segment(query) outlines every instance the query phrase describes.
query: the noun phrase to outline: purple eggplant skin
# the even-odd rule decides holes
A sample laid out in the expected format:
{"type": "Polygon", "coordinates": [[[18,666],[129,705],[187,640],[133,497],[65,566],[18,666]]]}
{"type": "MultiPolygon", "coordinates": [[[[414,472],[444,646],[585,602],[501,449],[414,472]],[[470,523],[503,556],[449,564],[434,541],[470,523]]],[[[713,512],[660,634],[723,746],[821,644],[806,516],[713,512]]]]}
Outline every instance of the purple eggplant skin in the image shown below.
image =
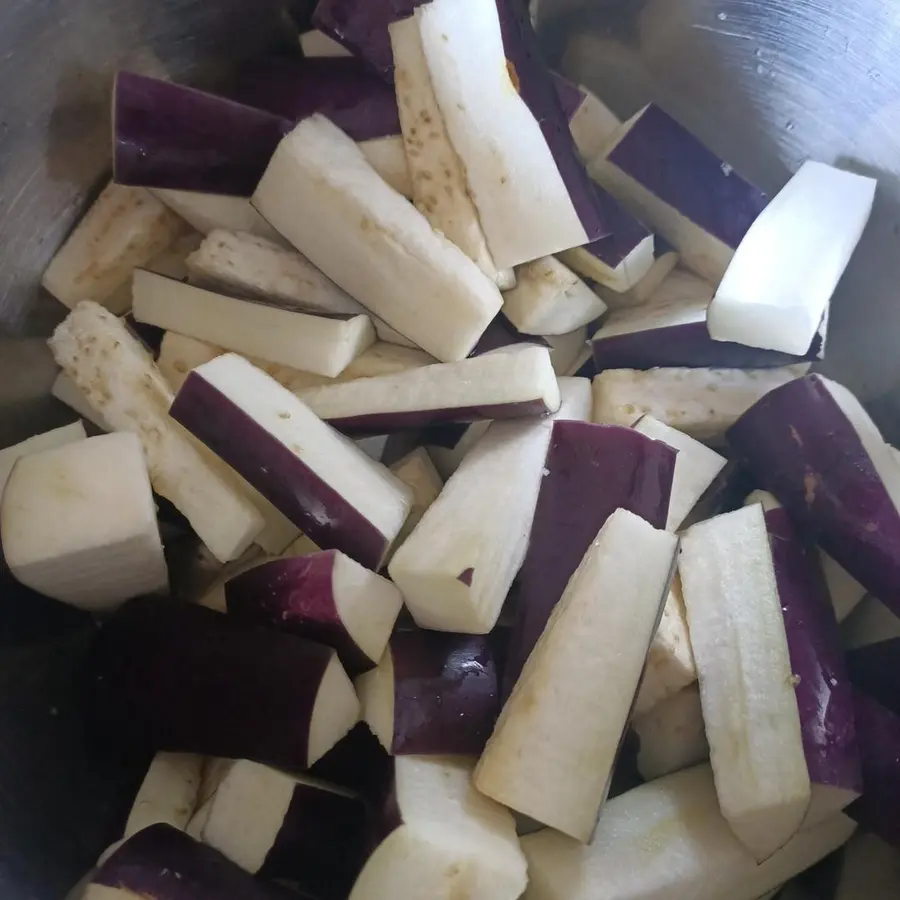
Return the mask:
{"type": "Polygon", "coordinates": [[[608,155],[609,161],[694,223],[734,250],[768,202],[766,195],[731,169],[679,123],[656,105],[650,105],[637,123],[608,155]]]}
{"type": "Polygon", "coordinates": [[[505,347],[520,344],[532,344],[546,347],[550,346],[544,337],[520,333],[516,327],[500,312],[491,322],[468,356],[475,357],[505,347]]]}
{"type": "Polygon", "coordinates": [[[394,673],[394,731],[391,752],[395,755],[480,755],[489,737],[500,710],[498,671],[491,643],[486,636],[445,633],[416,629],[396,632],[389,643],[394,673]]]}
{"type": "Polygon", "coordinates": [[[244,758],[298,771],[308,767],[309,726],[321,678],[334,653],[330,648],[270,629],[252,628],[212,610],[168,598],[138,598],[121,607],[99,630],[89,661],[89,715],[96,731],[114,746],[193,753],[230,758],[244,758]]]}
{"type": "Polygon", "coordinates": [[[854,688],[854,710],[862,763],[863,795],[845,808],[845,813],[863,828],[872,832],[896,847],[900,848],[900,731],[900,716],[878,702],[863,691],[854,688]]]}
{"type": "Polygon", "coordinates": [[[779,597],[781,604],[792,670],[798,678],[795,690],[800,716],[801,734],[810,780],[814,783],[862,793],[862,781],[854,718],[852,689],[841,644],[840,631],[821,568],[817,547],[803,540],[784,507],[766,511],[765,518],[779,597]]]}
{"type": "Polygon", "coordinates": [[[337,551],[330,550],[284,559],[275,559],[253,568],[229,580],[224,587],[228,614],[246,624],[275,628],[333,648],[351,677],[374,667],[378,660],[371,660],[351,637],[340,618],[333,593],[333,573],[337,551]]]}
{"type": "Polygon", "coordinates": [[[321,787],[300,783],[295,788],[281,828],[258,873],[260,877],[288,882],[318,900],[345,900],[363,865],[365,844],[367,836],[367,810],[362,798],[333,792],[321,787]]]}
{"type": "Polygon", "coordinates": [[[893,638],[877,643],[863,646],[848,652],[846,662],[852,684],[900,717],[900,638],[893,638]]]}
{"type": "Polygon", "coordinates": [[[620,507],[640,516],[658,529],[665,528],[677,451],[628,427],[558,420],[553,427],[542,486],[539,494],[528,551],[518,578],[517,603],[508,657],[503,680],[503,697],[507,697],[573,573],[607,518],[620,507]]]}
{"type": "Polygon", "coordinates": [[[235,101],[270,113],[292,122],[297,122],[315,113],[323,114],[355,141],[361,141],[401,134],[396,95],[390,85],[376,75],[364,61],[353,57],[300,59],[273,57],[247,63],[239,71],[229,96],[235,101]]]}
{"type": "Polygon", "coordinates": [[[279,142],[291,129],[291,122],[275,115],[191,88],[123,71],[116,78],[114,100],[114,180],[119,184],[243,196],[252,194],[279,142]]]}
{"type": "Polygon", "coordinates": [[[801,529],[865,587],[896,613],[900,615],[900,517],[859,437],[818,375],[811,374],[790,382],[766,394],[729,429],[727,436],[732,448],[745,460],[759,484],[778,498],[801,529]]]}
{"type": "Polygon", "coordinates": [[[626,210],[607,192],[595,184],[591,186],[600,198],[607,222],[612,234],[586,245],[581,248],[596,257],[609,267],[614,269],[634,250],[637,245],[651,235],[650,229],[626,210]]]}
{"type": "Polygon", "coordinates": [[[733,511],[742,507],[747,496],[759,487],[743,460],[729,460],[699,499],[682,524],[680,530],[684,530],[694,524],[727,512],[733,511]]]}
{"type": "Polygon", "coordinates": [[[710,338],[705,321],[645,330],[604,338],[602,330],[591,340],[593,357],[598,372],[608,369],[627,368],[645,370],[661,367],[712,368],[776,368],[801,362],[818,360],[822,347],[821,334],[816,335],[807,353],[800,357],[778,351],[756,348],[733,342],[716,341],[710,338]]]}
{"type": "Polygon", "coordinates": [[[183,832],[167,824],[155,824],[140,831],[123,844],[103,863],[94,876],[92,883],[120,890],[148,900],[289,900],[297,895],[285,888],[256,879],[214,849],[198,842],[183,832]]]}
{"type": "Polygon", "coordinates": [[[196,372],[191,372],[178,393],[169,414],[211,450],[242,475],[315,543],[322,549],[338,549],[368,568],[378,570],[383,560],[390,541],[345,498],[302,462],[298,456],[270,435],[267,431],[196,372]]]}

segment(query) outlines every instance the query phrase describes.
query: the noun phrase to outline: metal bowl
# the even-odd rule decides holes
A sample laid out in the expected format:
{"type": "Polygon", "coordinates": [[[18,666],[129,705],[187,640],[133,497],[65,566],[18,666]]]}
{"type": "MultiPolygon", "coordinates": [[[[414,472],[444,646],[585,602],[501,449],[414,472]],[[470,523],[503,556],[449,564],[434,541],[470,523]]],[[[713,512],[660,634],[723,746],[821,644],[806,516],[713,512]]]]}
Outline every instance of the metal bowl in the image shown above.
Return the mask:
{"type": "MultiPolygon", "coordinates": [[[[800,0],[539,0],[541,29],[549,57],[574,78],[592,87],[623,116],[653,97],[738,168],[768,190],[776,190],[804,158],[811,157],[877,175],[881,183],[872,222],[835,299],[825,370],[864,396],[889,438],[900,436],[900,417],[893,388],[900,382],[900,287],[900,18],[893,0],[858,0],[850,6],[800,0]]],[[[0,287],[0,447],[72,417],[47,394],[55,371],[43,341],[64,310],[37,287],[44,267],[98,187],[108,167],[108,101],[113,73],[120,67],[205,84],[231,62],[292,31],[278,0],[65,0],[8,0],[0,6],[0,287]]],[[[88,617],[40,599],[0,577],[0,896],[14,900],[58,900],[112,839],[144,761],[109,757],[88,742],[79,710],[77,668],[93,627],[88,617]]]]}

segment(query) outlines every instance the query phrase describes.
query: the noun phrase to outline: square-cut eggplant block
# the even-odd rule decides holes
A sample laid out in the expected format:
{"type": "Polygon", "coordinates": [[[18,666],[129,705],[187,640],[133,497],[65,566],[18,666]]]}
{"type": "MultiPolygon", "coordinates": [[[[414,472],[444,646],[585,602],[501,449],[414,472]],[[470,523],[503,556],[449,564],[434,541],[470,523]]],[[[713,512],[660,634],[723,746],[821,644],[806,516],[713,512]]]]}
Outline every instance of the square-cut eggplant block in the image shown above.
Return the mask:
{"type": "Polygon", "coordinates": [[[83,423],[80,421],[39,434],[15,445],[0,450],[0,497],[2,497],[3,489],[16,463],[21,457],[46,450],[53,449],[85,439],[87,435],[83,423]]]}

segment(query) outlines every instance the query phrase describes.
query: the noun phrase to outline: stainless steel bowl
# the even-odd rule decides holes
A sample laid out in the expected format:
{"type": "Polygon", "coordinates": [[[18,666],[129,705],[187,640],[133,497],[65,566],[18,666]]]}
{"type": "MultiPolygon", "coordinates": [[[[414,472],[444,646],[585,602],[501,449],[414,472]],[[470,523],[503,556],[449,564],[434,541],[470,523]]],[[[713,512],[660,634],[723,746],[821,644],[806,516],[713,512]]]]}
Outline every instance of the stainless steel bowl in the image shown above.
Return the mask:
{"type": "MultiPolygon", "coordinates": [[[[833,309],[826,370],[864,396],[890,439],[900,435],[900,354],[895,349],[900,331],[900,12],[895,0],[859,0],[849,5],[810,0],[538,0],[542,33],[551,59],[596,91],[624,116],[652,97],[660,101],[726,159],[771,191],[807,156],[878,175],[880,186],[872,223],[841,286],[833,309]]],[[[120,67],[205,83],[230,63],[291,30],[278,0],[6,0],[0,6],[0,366],[0,446],[72,417],[47,396],[55,370],[43,342],[63,309],[37,288],[42,270],[99,185],[108,166],[108,103],[112,74],[120,67]]],[[[87,742],[80,717],[76,672],[92,627],[87,618],[21,591],[0,578],[0,896],[14,900],[57,900],[90,865],[109,840],[142,761],[109,758],[87,742]]]]}

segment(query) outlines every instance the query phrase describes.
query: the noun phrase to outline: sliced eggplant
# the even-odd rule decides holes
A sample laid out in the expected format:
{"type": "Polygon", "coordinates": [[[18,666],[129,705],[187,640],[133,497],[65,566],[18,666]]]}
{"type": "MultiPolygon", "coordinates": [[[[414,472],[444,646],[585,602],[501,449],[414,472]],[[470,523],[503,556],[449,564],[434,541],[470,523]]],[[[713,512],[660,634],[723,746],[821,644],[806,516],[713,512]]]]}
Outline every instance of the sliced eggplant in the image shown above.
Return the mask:
{"type": "Polygon", "coordinates": [[[588,327],[583,327],[563,335],[543,336],[549,346],[552,365],[558,376],[573,376],[583,362],[584,351],[588,350],[588,327]]]}
{"type": "Polygon", "coordinates": [[[647,712],[636,716],[631,725],[639,740],[637,767],[640,774],[647,782],[701,763],[709,758],[709,749],[702,712],[699,687],[694,683],[660,702],[647,712]]]}
{"type": "Polygon", "coordinates": [[[405,198],[412,199],[414,191],[411,174],[402,135],[391,136],[359,142],[358,147],[369,164],[386,183],[405,198]]]}
{"type": "Polygon", "coordinates": [[[160,752],[155,755],[133,803],[123,834],[126,840],[145,828],[158,823],[166,823],[182,831],[186,829],[195,811],[199,795],[205,758],[197,754],[160,752]]]}
{"type": "Polygon", "coordinates": [[[418,447],[389,467],[391,472],[413,491],[412,507],[396,543],[399,547],[412,532],[427,510],[437,498],[443,488],[444,482],[424,447],[418,447]]]}
{"type": "Polygon", "coordinates": [[[85,394],[63,369],[58,374],[51,388],[51,395],[56,399],[77,413],[81,418],[90,423],[101,432],[109,432],[114,430],[102,415],[89,403],[85,394]]]}
{"type": "Polygon", "coordinates": [[[47,450],[54,449],[83,440],[88,436],[81,420],[77,422],[36,435],[15,445],[0,450],[0,496],[2,496],[3,489],[17,461],[22,457],[47,450]]]}
{"type": "Polygon", "coordinates": [[[311,767],[310,775],[349,790],[360,795],[374,808],[380,808],[391,790],[394,769],[393,761],[364,722],[358,722],[343,738],[311,767]]]}
{"type": "Polygon", "coordinates": [[[170,409],[170,415],[242,476],[289,519],[324,549],[337,549],[376,571],[406,519],[411,503],[411,491],[383,467],[319,420],[302,402],[259,369],[235,354],[226,354],[192,371],[170,409]]]}
{"type": "Polygon", "coordinates": [[[251,204],[249,196],[241,197],[218,194],[157,188],[150,192],[201,233],[205,235],[216,229],[222,229],[232,232],[250,233],[274,241],[282,241],[281,237],[260,215],[251,204]]]}
{"type": "Polygon", "coordinates": [[[649,298],[676,267],[679,261],[679,255],[657,236],[654,240],[656,254],[649,269],[642,279],[627,290],[619,292],[607,288],[601,284],[596,284],[596,291],[611,310],[628,308],[645,303],[649,298]]]}
{"type": "Polygon", "coordinates": [[[567,586],[544,631],[530,655],[503,710],[476,769],[474,783],[481,793],[585,843],[591,839],[600,809],[608,792],[611,775],[673,570],[678,539],[622,508],[608,518],[567,586]]]}
{"type": "Polygon", "coordinates": [[[583,161],[588,164],[597,156],[614,133],[622,125],[621,121],[603,101],[582,84],[577,86],[580,96],[580,101],[570,117],[570,129],[576,146],[583,161]]]}

